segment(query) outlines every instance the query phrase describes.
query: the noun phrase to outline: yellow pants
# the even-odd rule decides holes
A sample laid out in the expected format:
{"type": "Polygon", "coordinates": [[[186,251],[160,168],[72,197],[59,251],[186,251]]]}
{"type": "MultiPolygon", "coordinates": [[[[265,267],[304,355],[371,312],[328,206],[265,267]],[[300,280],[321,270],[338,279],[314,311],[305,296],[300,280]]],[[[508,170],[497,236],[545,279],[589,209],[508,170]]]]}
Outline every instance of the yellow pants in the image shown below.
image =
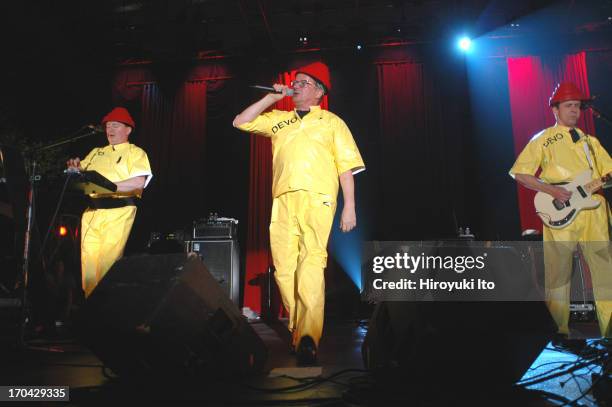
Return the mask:
{"type": "Polygon", "coordinates": [[[325,289],[324,272],[327,262],[327,245],[336,207],[335,199],[329,196],[307,191],[292,191],[275,198],[273,202],[270,229],[270,239],[273,258],[276,271],[275,276],[284,305],[289,315],[289,329],[292,333],[294,346],[297,346],[301,338],[307,335],[311,336],[317,346],[322,335],[324,318],[325,289]]]}
{"type": "Polygon", "coordinates": [[[570,294],[570,287],[572,268],[572,254],[579,244],[589,268],[593,285],[593,291],[601,335],[605,337],[612,336],[609,326],[612,310],[612,258],[608,227],[608,205],[603,197],[595,195],[601,202],[600,206],[595,209],[582,211],[572,223],[565,228],[557,230],[544,227],[544,249],[546,296],[547,305],[553,318],[556,322],[560,333],[568,334],[570,294]]]}
{"type": "Polygon", "coordinates": [[[87,298],[112,266],[122,255],[136,215],[136,206],[127,206],[122,208],[104,209],[87,209],[82,216],[81,225],[81,255],[82,277],[82,287],[87,298]]]}

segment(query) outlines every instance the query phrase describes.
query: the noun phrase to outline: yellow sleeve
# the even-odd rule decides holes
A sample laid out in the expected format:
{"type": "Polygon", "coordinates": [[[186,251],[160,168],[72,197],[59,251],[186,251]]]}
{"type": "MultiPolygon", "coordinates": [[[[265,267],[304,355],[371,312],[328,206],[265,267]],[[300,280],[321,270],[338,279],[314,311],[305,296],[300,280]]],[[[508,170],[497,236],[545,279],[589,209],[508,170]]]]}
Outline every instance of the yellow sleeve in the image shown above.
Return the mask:
{"type": "Polygon", "coordinates": [[[85,158],[81,160],[80,161],[81,168],[85,169],[90,164],[92,159],[95,155],[95,154],[99,149],[100,148],[95,148],[87,154],[85,158]]]}
{"type": "Polygon", "coordinates": [[[543,148],[539,138],[529,142],[517,158],[509,173],[513,178],[517,174],[524,174],[535,175],[541,165],[543,156],[543,148]]]}
{"type": "Polygon", "coordinates": [[[140,148],[136,146],[132,146],[130,153],[130,160],[128,165],[129,177],[130,178],[141,176],[146,176],[145,185],[145,189],[153,176],[148,158],[146,152],[140,148]]]}
{"type": "Polygon", "coordinates": [[[273,135],[272,129],[276,123],[276,120],[274,120],[274,116],[276,116],[276,110],[271,110],[273,111],[263,113],[258,116],[252,121],[237,126],[238,129],[248,132],[269,137],[273,135]]]}
{"type": "Polygon", "coordinates": [[[612,171],[612,159],[609,154],[599,141],[599,140],[593,137],[589,137],[589,141],[590,141],[593,147],[596,157],[596,164],[600,173],[602,176],[608,174],[612,171]]]}
{"type": "Polygon", "coordinates": [[[350,170],[354,174],[365,170],[365,166],[357,146],[350,131],[342,119],[336,118],[337,121],[334,127],[334,140],[333,144],[334,154],[338,176],[350,170]]]}

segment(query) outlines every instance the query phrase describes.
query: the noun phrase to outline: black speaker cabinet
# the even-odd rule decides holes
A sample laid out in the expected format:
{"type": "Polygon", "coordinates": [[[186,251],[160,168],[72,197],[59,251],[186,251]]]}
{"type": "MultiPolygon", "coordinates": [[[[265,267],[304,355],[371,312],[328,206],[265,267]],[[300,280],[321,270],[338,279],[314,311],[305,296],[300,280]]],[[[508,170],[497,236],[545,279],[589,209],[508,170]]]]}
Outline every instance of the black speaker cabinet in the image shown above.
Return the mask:
{"type": "Polygon", "coordinates": [[[161,255],[146,255],[123,258],[114,265],[87,300],[79,319],[80,332],[85,342],[105,365],[121,376],[136,377],[162,376],[171,378],[200,376],[231,377],[261,372],[267,357],[267,351],[265,345],[196,255],[189,258],[184,254],[161,255]]]}
{"type": "Polygon", "coordinates": [[[234,240],[224,239],[210,239],[206,240],[196,240],[186,242],[187,251],[198,254],[212,275],[224,291],[234,303],[238,306],[240,305],[239,292],[239,277],[240,273],[239,264],[239,249],[238,242],[234,240]]]}
{"type": "Polygon", "coordinates": [[[381,377],[381,382],[393,386],[398,380],[416,382],[423,389],[439,386],[467,392],[479,387],[480,391],[509,387],[520,379],[547,344],[556,330],[556,326],[543,302],[474,302],[470,303],[428,302],[380,302],[376,307],[370,321],[369,328],[362,347],[362,353],[365,365],[381,377]]]}
{"type": "MultiPolygon", "coordinates": [[[[362,348],[365,366],[382,376],[381,383],[396,383],[397,379],[419,384],[421,389],[452,388],[456,392],[482,391],[509,387],[520,379],[551,339],[557,327],[543,301],[491,301],[449,302],[445,301],[417,302],[387,301],[376,304],[362,348]]],[[[495,281],[498,286],[523,291],[526,299],[534,277],[524,261],[524,253],[506,245],[472,248],[468,245],[448,244],[442,254],[464,254],[470,250],[487,256],[487,280],[495,281]]]]}

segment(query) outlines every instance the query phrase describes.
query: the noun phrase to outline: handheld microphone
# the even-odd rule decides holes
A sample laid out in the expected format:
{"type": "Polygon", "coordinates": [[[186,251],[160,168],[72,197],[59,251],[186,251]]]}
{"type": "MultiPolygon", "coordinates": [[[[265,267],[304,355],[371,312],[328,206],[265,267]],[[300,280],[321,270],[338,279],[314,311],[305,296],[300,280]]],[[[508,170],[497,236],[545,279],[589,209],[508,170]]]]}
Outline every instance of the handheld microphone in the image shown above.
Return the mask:
{"type": "MultiPolygon", "coordinates": [[[[249,87],[256,89],[273,93],[279,94],[283,92],[276,91],[273,87],[257,85],[252,85],[249,87]]],[[[286,90],[286,94],[287,96],[291,96],[294,94],[294,90],[291,88],[287,88],[286,90]]]]}

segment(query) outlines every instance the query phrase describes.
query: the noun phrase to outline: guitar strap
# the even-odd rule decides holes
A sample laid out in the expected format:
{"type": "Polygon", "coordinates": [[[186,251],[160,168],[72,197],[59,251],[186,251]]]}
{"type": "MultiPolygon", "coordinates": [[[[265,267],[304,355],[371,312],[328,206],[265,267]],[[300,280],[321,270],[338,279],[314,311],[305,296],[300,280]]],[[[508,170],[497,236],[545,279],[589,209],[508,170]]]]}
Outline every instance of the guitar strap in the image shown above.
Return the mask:
{"type": "MultiPolygon", "coordinates": [[[[588,134],[584,134],[584,139],[585,143],[583,144],[583,148],[591,171],[593,171],[596,167],[594,160],[596,160],[595,154],[590,142],[588,134]],[[592,158],[591,152],[594,156],[592,158]]],[[[577,142],[580,137],[576,129],[570,129],[570,133],[574,142],[577,142]]]]}
{"type": "MultiPolygon", "coordinates": [[[[589,139],[589,136],[585,134],[585,143],[583,144],[583,148],[585,152],[586,157],[590,167],[591,171],[594,171],[595,166],[591,157],[591,153],[592,151],[593,155],[596,165],[596,156],[593,149],[589,139]]],[[[598,177],[602,177],[602,174],[596,173],[598,177]]],[[[601,189],[598,193],[605,197],[606,196],[601,193],[601,189]]],[[[612,223],[612,218],[610,220],[612,223]]],[[[611,228],[611,232],[612,234],[612,230],[611,228]]]]}
{"type": "Polygon", "coordinates": [[[586,145],[588,144],[588,140],[585,140],[587,141],[583,144],[583,148],[585,152],[586,157],[590,168],[592,172],[594,167],[593,164],[593,163],[590,152],[590,146],[586,145]]]}

